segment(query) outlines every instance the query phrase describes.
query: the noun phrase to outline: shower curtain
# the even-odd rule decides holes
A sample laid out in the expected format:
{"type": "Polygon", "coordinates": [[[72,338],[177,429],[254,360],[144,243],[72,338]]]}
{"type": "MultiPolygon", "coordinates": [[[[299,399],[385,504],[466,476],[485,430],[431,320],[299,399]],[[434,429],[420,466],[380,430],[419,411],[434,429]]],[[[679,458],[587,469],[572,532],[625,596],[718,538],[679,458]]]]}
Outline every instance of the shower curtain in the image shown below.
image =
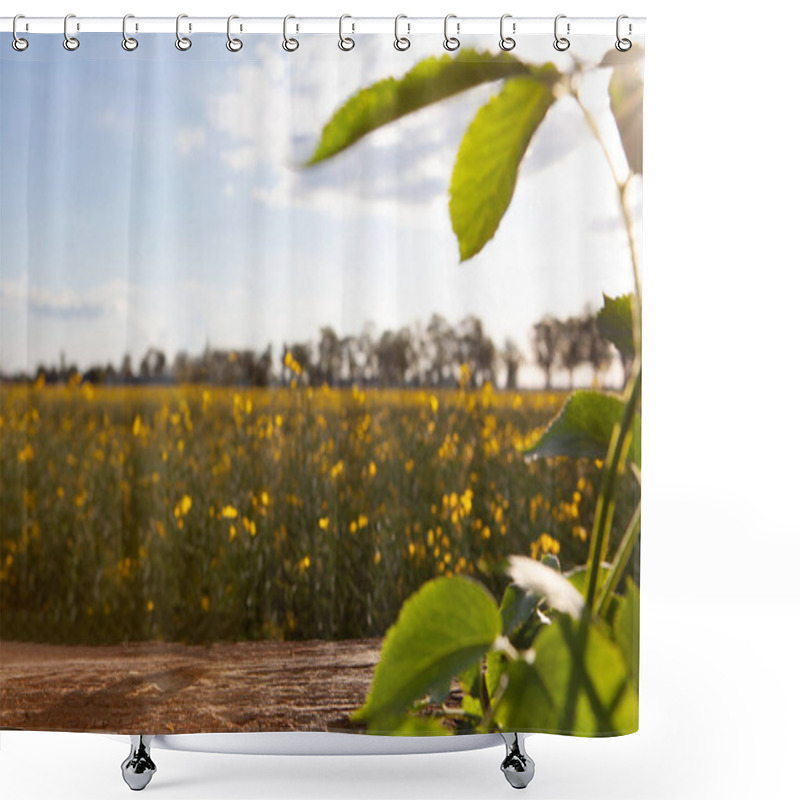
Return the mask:
{"type": "Polygon", "coordinates": [[[305,37],[289,24],[284,36],[244,34],[139,34],[136,47],[111,33],[29,34],[26,48],[0,37],[0,197],[1,379],[0,726],[25,729],[165,733],[290,730],[417,734],[529,731],[606,736],[637,730],[641,446],[641,220],[643,41],[600,36],[457,36],[365,34],[305,37]]]}

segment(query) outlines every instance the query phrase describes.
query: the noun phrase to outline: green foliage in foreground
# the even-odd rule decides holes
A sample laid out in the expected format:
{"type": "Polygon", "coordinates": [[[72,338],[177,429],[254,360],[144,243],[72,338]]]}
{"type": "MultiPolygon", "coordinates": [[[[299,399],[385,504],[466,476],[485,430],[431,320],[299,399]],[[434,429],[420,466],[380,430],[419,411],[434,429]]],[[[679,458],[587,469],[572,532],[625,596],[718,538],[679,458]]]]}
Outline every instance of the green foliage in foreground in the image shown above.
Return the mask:
{"type": "Polygon", "coordinates": [[[628,175],[620,177],[595,119],[579,92],[584,65],[577,59],[572,73],[562,73],[551,64],[527,65],[508,57],[469,53],[470,68],[446,57],[421,62],[401,79],[381,81],[347,101],[326,126],[312,163],[336,154],[379,126],[477,83],[503,78],[502,88],[476,113],[462,140],[450,182],[450,215],[462,262],[480,252],[497,231],[514,193],[520,163],[550,109],[564,96],[572,96],[601,147],[615,181],[631,255],[636,293],[613,299],[608,297],[596,323],[599,331],[618,348],[626,368],[627,385],[622,398],[590,391],[574,392],[541,437],[523,450],[531,456],[603,460],[603,473],[595,511],[587,563],[567,581],[554,565],[513,557],[508,571],[514,581],[499,606],[480,586],[459,577],[436,579],[407,600],[387,639],[368,700],[354,716],[373,732],[440,733],[445,719],[455,731],[532,730],[589,735],[629,734],[638,727],[638,590],[629,580],[624,595],[618,593],[619,582],[635,551],[641,518],[639,506],[630,518],[611,564],[606,566],[621,474],[630,470],[638,481],[641,470],[640,420],[641,366],[641,291],[632,221],[625,200],[630,179],[642,171],[642,103],[641,48],[635,47],[625,54],[612,50],[596,67],[611,70],[607,100],[628,165],[628,175]],[[442,706],[451,682],[457,678],[463,694],[459,703],[442,706]]]}

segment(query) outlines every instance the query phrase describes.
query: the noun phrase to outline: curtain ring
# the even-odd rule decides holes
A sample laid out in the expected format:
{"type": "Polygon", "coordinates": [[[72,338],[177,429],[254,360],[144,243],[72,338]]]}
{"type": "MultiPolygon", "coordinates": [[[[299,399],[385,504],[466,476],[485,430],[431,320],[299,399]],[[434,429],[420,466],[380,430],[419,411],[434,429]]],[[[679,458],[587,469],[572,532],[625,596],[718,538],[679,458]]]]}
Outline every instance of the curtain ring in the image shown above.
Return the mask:
{"type": "Polygon", "coordinates": [[[283,28],[283,39],[282,46],[285,51],[290,52],[296,51],[299,47],[299,43],[298,39],[288,37],[288,26],[289,20],[293,20],[297,18],[291,14],[284,17],[283,28]]]}
{"type": "Polygon", "coordinates": [[[231,21],[240,18],[236,15],[232,15],[228,17],[227,26],[227,38],[226,47],[231,52],[239,52],[243,47],[243,43],[241,39],[233,38],[231,34],[231,21]]]}
{"type": "MultiPolygon", "coordinates": [[[[569,49],[570,45],[569,39],[563,36],[559,36],[558,27],[559,20],[568,18],[564,14],[560,14],[555,17],[554,26],[554,47],[558,52],[563,52],[569,49]]],[[[570,23],[567,21],[566,28],[567,35],[570,31],[570,23]]]]}
{"type": "Polygon", "coordinates": [[[68,23],[70,19],[76,18],[76,14],[67,14],[64,19],[64,39],[63,46],[66,50],[71,51],[77,50],[80,44],[79,40],[75,37],[70,36],[68,32],[68,23]]]}
{"type": "Polygon", "coordinates": [[[128,14],[123,17],[122,26],[122,40],[121,47],[127,51],[131,52],[137,49],[139,43],[137,39],[127,35],[127,20],[136,18],[132,14],[128,14]]]}
{"type": "MultiPolygon", "coordinates": [[[[443,45],[445,49],[451,52],[457,50],[460,46],[460,40],[456,37],[452,37],[448,35],[448,24],[450,19],[457,19],[456,14],[448,14],[444,20],[444,40],[443,45]]],[[[459,32],[460,25],[457,22],[456,27],[456,32],[459,32]]]]}
{"type": "MultiPolygon", "coordinates": [[[[632,43],[630,39],[620,37],[620,24],[623,19],[629,19],[627,15],[621,15],[617,18],[616,25],[616,39],[615,46],[618,51],[625,52],[631,49],[632,43]]],[[[629,35],[631,31],[631,27],[629,23],[629,35]]]]}
{"type": "Polygon", "coordinates": [[[19,37],[17,33],[17,20],[26,18],[23,15],[19,14],[14,16],[12,24],[12,35],[13,33],[12,45],[15,50],[19,52],[26,50],[30,43],[24,38],[19,37]]]}
{"type": "Polygon", "coordinates": [[[179,14],[176,19],[176,40],[175,44],[176,48],[182,51],[186,51],[191,48],[192,42],[190,38],[182,36],[180,30],[180,23],[182,19],[188,18],[188,14],[179,14]]]}
{"type": "MultiPolygon", "coordinates": [[[[500,38],[499,45],[502,50],[506,51],[510,51],[514,49],[516,45],[515,38],[504,36],[504,24],[506,19],[512,19],[512,14],[503,14],[500,20],[500,38]]],[[[515,24],[512,24],[512,31],[515,32],[515,24]]]]}
{"type": "MultiPolygon", "coordinates": [[[[406,15],[402,14],[395,17],[395,25],[394,29],[395,33],[395,38],[394,45],[395,49],[402,52],[408,50],[411,45],[410,39],[407,36],[402,38],[399,34],[399,21],[402,19],[407,19],[406,15]]],[[[407,23],[408,32],[410,33],[410,25],[407,23]]]]}
{"type": "MultiPolygon", "coordinates": [[[[350,37],[344,37],[343,32],[343,24],[345,19],[353,19],[349,14],[343,14],[339,20],[339,40],[338,45],[341,51],[351,51],[355,46],[355,41],[350,37]]],[[[353,33],[355,29],[355,24],[351,22],[353,33]]]]}

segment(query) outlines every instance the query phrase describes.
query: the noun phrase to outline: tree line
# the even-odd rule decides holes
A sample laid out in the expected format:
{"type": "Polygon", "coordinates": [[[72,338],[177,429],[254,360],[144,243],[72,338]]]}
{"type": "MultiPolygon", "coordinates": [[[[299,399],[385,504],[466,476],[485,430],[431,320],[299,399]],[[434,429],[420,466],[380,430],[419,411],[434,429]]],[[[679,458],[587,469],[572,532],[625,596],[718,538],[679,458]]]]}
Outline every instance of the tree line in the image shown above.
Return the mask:
{"type": "Polygon", "coordinates": [[[485,331],[482,321],[472,314],[453,325],[441,314],[433,314],[427,323],[380,331],[369,322],[358,335],[339,336],[331,326],[323,326],[316,341],[284,343],[279,353],[270,343],[264,351],[212,349],[209,345],[196,357],[184,351],[178,352],[170,364],[163,350],[150,346],[137,365],[127,353],[118,367],[111,363],[91,366],[82,373],[62,355],[59,366],[38,365],[34,375],[1,376],[6,380],[42,380],[46,383],[59,383],[77,379],[96,384],[169,383],[202,383],[220,385],[287,386],[293,380],[313,386],[412,386],[451,387],[464,380],[474,388],[489,382],[498,387],[500,373],[506,389],[517,389],[522,365],[534,363],[544,372],[545,388],[550,389],[556,372],[567,371],[571,388],[577,369],[589,366],[595,378],[614,361],[615,350],[598,332],[594,312],[587,310],[582,315],[561,319],[548,315],[531,327],[527,352],[509,337],[499,347],[485,331]]]}

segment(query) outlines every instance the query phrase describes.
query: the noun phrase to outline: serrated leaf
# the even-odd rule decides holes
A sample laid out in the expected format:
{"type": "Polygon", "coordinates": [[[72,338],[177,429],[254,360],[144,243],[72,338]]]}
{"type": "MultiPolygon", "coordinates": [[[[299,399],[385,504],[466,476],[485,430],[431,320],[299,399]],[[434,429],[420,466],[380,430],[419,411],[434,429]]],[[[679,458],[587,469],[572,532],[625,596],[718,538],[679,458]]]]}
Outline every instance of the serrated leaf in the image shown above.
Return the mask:
{"type": "Polygon", "coordinates": [[[611,109],[617,124],[621,140],[631,172],[635,174],[641,174],[643,169],[642,145],[643,141],[643,98],[644,90],[642,77],[636,59],[631,59],[629,62],[615,66],[609,83],[609,93],[611,109]]]}
{"type": "MultiPolygon", "coordinates": [[[[559,413],[542,435],[538,442],[523,452],[535,458],[563,456],[578,458],[602,459],[606,455],[615,423],[621,419],[624,409],[624,402],[613,395],[587,390],[578,390],[569,397],[559,413]]],[[[638,413],[634,417],[631,431],[632,437],[628,455],[630,461],[641,467],[641,419],[638,413]]]]}
{"type": "Polygon", "coordinates": [[[601,335],[615,345],[623,357],[633,358],[634,354],[632,310],[632,295],[628,294],[613,298],[604,294],[604,305],[597,315],[597,328],[601,335]]]}
{"type": "Polygon", "coordinates": [[[529,67],[507,53],[490,53],[464,49],[455,57],[448,54],[428,58],[418,63],[400,79],[392,78],[383,79],[356,93],[336,111],[324,128],[319,142],[309,164],[318,163],[342,151],[369,133],[408,114],[481,84],[528,72],[529,67]]]}
{"type": "Polygon", "coordinates": [[[427,583],[404,603],[397,621],[387,633],[366,704],[353,715],[353,719],[379,724],[380,720],[403,712],[418,698],[465,670],[481,659],[501,632],[501,617],[495,601],[482,585],[468,578],[456,576],[435,579],[427,583]]]}
{"type": "Polygon", "coordinates": [[[508,665],[509,684],[496,710],[496,719],[505,730],[565,733],[590,736],[629,733],[638,728],[638,697],[629,676],[622,652],[599,625],[590,625],[583,653],[577,651],[579,622],[560,616],[557,623],[543,630],[535,641],[535,658],[532,665],[521,660],[508,665]],[[571,727],[565,728],[565,712],[568,702],[573,663],[576,659],[584,665],[579,672],[579,690],[571,727]]]}
{"type": "Polygon", "coordinates": [[[528,75],[508,79],[499,93],[480,109],[465,133],[459,149],[450,184],[450,212],[452,227],[458,239],[461,262],[467,260],[479,252],[494,235],[513,195],[516,183],[519,165],[532,138],[555,99],[552,86],[558,73],[552,65],[545,65],[528,75]]]}

